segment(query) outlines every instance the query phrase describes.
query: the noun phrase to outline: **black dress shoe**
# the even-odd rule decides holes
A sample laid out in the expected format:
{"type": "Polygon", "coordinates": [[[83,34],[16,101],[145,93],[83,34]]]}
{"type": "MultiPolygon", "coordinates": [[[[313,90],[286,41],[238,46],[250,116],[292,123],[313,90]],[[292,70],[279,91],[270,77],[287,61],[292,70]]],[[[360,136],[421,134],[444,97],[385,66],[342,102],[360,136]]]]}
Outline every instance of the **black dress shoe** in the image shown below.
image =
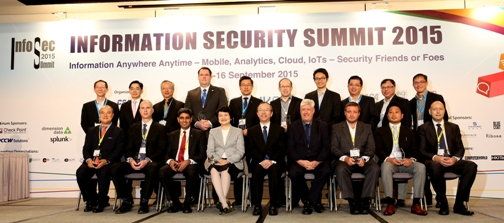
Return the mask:
{"type": "Polygon", "coordinates": [[[270,206],[269,209],[269,215],[275,216],[278,215],[278,209],[274,206],[270,206]]]}
{"type": "Polygon", "coordinates": [[[302,214],[305,215],[311,215],[313,211],[312,207],[309,205],[305,205],[302,211],[302,214]]]}
{"type": "Polygon", "coordinates": [[[169,213],[175,213],[181,210],[181,208],[180,204],[174,204],[168,208],[167,211],[169,213]]]}
{"type": "Polygon", "coordinates": [[[356,200],[350,199],[348,201],[349,204],[350,214],[355,215],[359,214],[359,208],[357,207],[357,203],[354,201],[356,200]]]}
{"type": "Polygon", "coordinates": [[[84,209],[84,212],[90,212],[94,210],[95,206],[93,203],[87,202],[86,201],[86,205],[84,209]]]}
{"type": "Polygon", "coordinates": [[[315,212],[320,213],[322,213],[325,209],[321,203],[317,203],[319,204],[315,204],[314,207],[315,212]]]}
{"type": "Polygon", "coordinates": [[[398,199],[396,202],[396,206],[399,207],[405,207],[405,200],[403,199],[398,199]]]}
{"type": "Polygon", "coordinates": [[[137,213],[140,214],[145,214],[149,212],[149,208],[148,205],[140,205],[140,208],[139,208],[137,213]]]}
{"type": "Polygon", "coordinates": [[[120,206],[115,212],[117,214],[121,214],[131,211],[132,207],[132,203],[128,201],[123,201],[120,206]]]}
{"type": "Polygon", "coordinates": [[[463,205],[456,205],[458,206],[454,206],[453,212],[459,214],[467,216],[471,216],[474,215],[474,212],[469,210],[463,205]]]}
{"type": "Polygon", "coordinates": [[[103,212],[106,205],[104,204],[99,204],[93,209],[93,213],[99,213],[103,212]]]}
{"type": "Polygon", "coordinates": [[[253,216],[257,216],[262,214],[262,207],[259,205],[255,205],[253,209],[253,216]]]}
{"type": "Polygon", "coordinates": [[[184,204],[183,209],[183,213],[192,213],[192,209],[190,204],[188,203],[186,204],[184,204]]]}
{"type": "Polygon", "coordinates": [[[444,207],[442,206],[438,212],[439,215],[447,215],[449,214],[449,210],[448,207],[444,207]]]}
{"type": "Polygon", "coordinates": [[[370,206],[370,200],[368,199],[362,199],[360,202],[360,204],[359,213],[365,215],[369,214],[370,210],[369,212],[370,206]]]}

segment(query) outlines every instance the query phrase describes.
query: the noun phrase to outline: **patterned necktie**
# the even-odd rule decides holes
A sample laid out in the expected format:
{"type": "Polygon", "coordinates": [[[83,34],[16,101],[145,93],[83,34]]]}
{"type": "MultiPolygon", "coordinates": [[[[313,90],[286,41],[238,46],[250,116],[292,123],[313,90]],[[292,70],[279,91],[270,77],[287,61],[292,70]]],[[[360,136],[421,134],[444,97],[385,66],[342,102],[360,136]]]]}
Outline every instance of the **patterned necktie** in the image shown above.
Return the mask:
{"type": "Polygon", "coordinates": [[[263,135],[263,138],[265,143],[267,143],[268,134],[267,127],[268,126],[263,126],[263,133],[262,131],[263,135]]]}
{"type": "Polygon", "coordinates": [[[203,89],[203,91],[201,95],[201,107],[204,108],[206,103],[207,95],[207,89],[203,89]]]}
{"type": "Polygon", "coordinates": [[[143,124],[142,132],[142,136],[145,140],[146,137],[147,131],[147,124],[143,124]]]}
{"type": "Polygon", "coordinates": [[[244,100],[242,106],[242,116],[244,116],[246,111],[248,107],[248,97],[244,97],[243,100],[244,100]]]}
{"type": "Polygon", "coordinates": [[[168,101],[165,101],[163,111],[163,119],[167,117],[168,109],[168,101]]]}
{"type": "Polygon", "coordinates": [[[441,124],[436,124],[437,128],[438,147],[440,149],[445,149],[446,152],[446,150],[445,138],[442,130],[441,124]]]}
{"type": "Polygon", "coordinates": [[[183,131],[182,142],[181,140],[179,151],[177,158],[178,163],[179,162],[184,161],[184,157],[186,144],[186,131],[183,131]]]}

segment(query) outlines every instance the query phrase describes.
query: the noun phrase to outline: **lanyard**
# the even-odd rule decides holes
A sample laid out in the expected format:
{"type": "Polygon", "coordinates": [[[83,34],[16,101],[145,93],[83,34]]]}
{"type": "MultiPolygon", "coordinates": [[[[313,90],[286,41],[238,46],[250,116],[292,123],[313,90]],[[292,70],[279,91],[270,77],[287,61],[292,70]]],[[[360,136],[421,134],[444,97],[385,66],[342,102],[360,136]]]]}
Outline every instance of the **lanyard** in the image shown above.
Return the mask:
{"type": "Polygon", "coordinates": [[[437,134],[436,132],[437,138],[438,145],[440,145],[441,139],[443,137],[444,133],[444,130],[441,126],[442,132],[441,130],[440,134],[437,134]]]}

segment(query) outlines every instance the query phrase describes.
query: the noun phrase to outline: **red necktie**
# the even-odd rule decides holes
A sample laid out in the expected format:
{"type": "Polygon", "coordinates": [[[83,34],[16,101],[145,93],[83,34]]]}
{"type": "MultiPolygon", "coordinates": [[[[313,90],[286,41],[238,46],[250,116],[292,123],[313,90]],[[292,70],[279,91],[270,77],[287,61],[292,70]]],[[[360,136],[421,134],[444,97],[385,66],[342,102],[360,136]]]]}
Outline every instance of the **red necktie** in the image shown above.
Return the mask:
{"type": "Polygon", "coordinates": [[[104,134],[105,136],[107,130],[107,126],[102,126],[100,134],[100,138],[102,138],[103,140],[104,134]]]}
{"type": "Polygon", "coordinates": [[[179,162],[184,161],[184,156],[186,144],[186,131],[183,131],[183,133],[182,140],[180,145],[178,157],[177,159],[179,162]]]}

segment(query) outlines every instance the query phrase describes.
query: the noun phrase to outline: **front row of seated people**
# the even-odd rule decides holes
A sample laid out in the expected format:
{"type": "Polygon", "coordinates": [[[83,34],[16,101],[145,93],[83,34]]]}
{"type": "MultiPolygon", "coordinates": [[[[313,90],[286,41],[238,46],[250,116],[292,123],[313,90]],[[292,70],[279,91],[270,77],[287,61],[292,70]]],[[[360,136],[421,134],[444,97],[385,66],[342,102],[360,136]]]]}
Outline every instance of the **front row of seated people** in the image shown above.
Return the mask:
{"type": "Polygon", "coordinates": [[[168,208],[168,212],[192,213],[191,205],[198,199],[199,175],[204,172],[210,175],[213,187],[218,197],[217,207],[222,215],[228,213],[233,209],[227,197],[231,182],[248,166],[248,172],[251,176],[250,189],[254,215],[262,215],[263,177],[268,176],[270,203],[268,214],[277,215],[282,202],[282,174],[287,171],[292,184],[292,202],[295,207],[301,199],[303,206],[302,214],[322,213],[324,209],[321,202],[322,189],[334,172],[343,198],[348,201],[351,214],[368,214],[380,174],[386,202],[384,216],[396,213],[396,201],[393,197],[393,173],[410,173],[413,177],[413,200],[410,213],[423,216],[428,214],[420,205],[427,171],[440,202],[439,215],[449,215],[444,172],[452,172],[460,176],[453,212],[463,215],[474,215],[466,207],[477,170],[477,164],[463,159],[464,151],[459,127],[455,124],[444,120],[445,104],[439,101],[433,102],[429,109],[432,120],[419,127],[417,137],[411,129],[400,124],[404,116],[399,105],[391,105],[387,112],[388,124],[379,128],[373,133],[370,125],[359,121],[360,107],[356,102],[348,102],[344,108],[345,120],[330,127],[321,119],[314,119],[315,103],[310,99],[303,99],[300,104],[300,119],[291,124],[287,132],[279,125],[270,122],[273,112],[272,106],[265,102],[260,103],[257,109],[259,124],[248,128],[247,138],[243,136],[241,129],[231,126],[230,108],[224,106],[217,111],[220,126],[211,129],[207,138],[204,132],[192,127],[193,112],[187,108],[181,108],[176,117],[181,128],[166,134],[162,126],[152,120],[153,107],[151,101],[143,100],[140,105],[141,121],[131,126],[127,134],[127,143],[123,130],[112,124],[113,108],[105,104],[99,111],[100,124],[87,132],[83,149],[84,162],[77,170],[77,181],[86,204],[84,211],[102,212],[108,204],[108,193],[111,178],[122,202],[115,212],[119,214],[131,211],[133,203],[131,184],[126,183],[125,175],[131,173],[145,173],[145,179],[142,184],[139,213],[149,213],[148,202],[157,184],[161,182],[172,205],[168,208]],[[181,187],[171,178],[178,173],[184,174],[186,182],[186,194],[183,204],[179,201],[181,187]],[[352,173],[361,173],[365,175],[360,189],[355,190],[356,183],[351,180],[352,173]],[[314,175],[309,189],[305,177],[306,173],[314,175]],[[97,180],[91,178],[96,174],[97,180]],[[95,189],[98,184],[98,195],[95,189]]]}

